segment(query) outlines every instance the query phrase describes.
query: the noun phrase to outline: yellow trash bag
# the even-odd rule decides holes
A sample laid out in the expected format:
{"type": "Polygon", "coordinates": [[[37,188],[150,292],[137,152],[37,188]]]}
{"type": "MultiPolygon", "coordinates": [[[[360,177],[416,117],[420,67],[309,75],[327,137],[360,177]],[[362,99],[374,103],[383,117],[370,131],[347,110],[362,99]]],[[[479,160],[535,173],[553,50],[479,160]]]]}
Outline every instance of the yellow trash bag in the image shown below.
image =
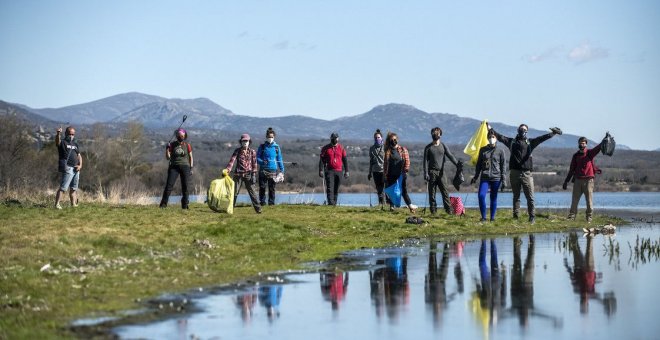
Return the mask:
{"type": "Polygon", "coordinates": [[[225,212],[229,214],[233,214],[234,192],[235,189],[234,182],[225,168],[222,172],[222,178],[211,181],[207,194],[207,203],[210,209],[217,212],[225,212]]]}
{"type": "Polygon", "coordinates": [[[472,137],[467,144],[463,152],[471,157],[470,161],[471,165],[476,166],[477,161],[480,148],[488,144],[488,140],[487,136],[488,132],[487,122],[485,119],[472,137]]]}

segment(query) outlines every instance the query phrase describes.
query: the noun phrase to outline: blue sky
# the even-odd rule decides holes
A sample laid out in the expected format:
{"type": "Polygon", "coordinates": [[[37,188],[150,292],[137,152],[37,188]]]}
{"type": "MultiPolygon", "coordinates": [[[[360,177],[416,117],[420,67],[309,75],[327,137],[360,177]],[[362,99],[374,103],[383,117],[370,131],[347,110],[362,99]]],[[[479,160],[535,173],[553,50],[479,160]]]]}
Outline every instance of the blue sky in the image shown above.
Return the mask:
{"type": "Polygon", "coordinates": [[[567,132],[599,140],[608,129],[619,142],[638,149],[657,149],[660,143],[654,136],[660,124],[660,1],[648,1],[290,1],[0,1],[0,99],[36,107],[59,107],[82,103],[125,92],[136,91],[166,97],[187,98],[206,97],[239,114],[258,116],[304,115],[327,119],[364,113],[376,105],[391,103],[407,103],[427,112],[441,112],[516,125],[523,122],[540,129],[557,125],[567,132]]]}

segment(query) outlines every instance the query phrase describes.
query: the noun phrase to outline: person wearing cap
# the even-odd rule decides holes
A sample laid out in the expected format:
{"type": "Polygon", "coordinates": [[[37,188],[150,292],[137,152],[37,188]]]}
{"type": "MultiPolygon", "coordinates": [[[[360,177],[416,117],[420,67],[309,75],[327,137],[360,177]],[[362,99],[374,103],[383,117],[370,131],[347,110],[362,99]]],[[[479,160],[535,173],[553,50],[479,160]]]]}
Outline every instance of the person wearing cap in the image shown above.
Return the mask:
{"type": "Polygon", "coordinates": [[[241,135],[239,140],[240,146],[234,151],[226,168],[228,172],[231,172],[234,167],[234,163],[236,163],[233,178],[235,183],[234,200],[234,207],[236,204],[237,198],[241,185],[244,183],[252,203],[253,207],[257,213],[261,213],[261,206],[256,196],[254,188],[257,183],[257,154],[255,150],[250,148],[251,140],[250,135],[246,133],[241,135]]]}
{"type": "Polygon", "coordinates": [[[169,197],[178,177],[181,177],[181,184],[182,198],[181,203],[182,209],[189,209],[189,188],[191,188],[190,182],[192,174],[193,162],[192,146],[186,141],[188,136],[186,130],[180,128],[175,131],[176,141],[167,144],[165,156],[169,160],[168,173],[166,184],[160,204],[160,208],[166,208],[168,203],[169,197]]]}
{"type": "Polygon", "coordinates": [[[586,137],[580,137],[578,140],[578,151],[572,157],[569,170],[562,187],[566,191],[569,182],[573,177],[574,181],[573,187],[571,207],[567,219],[574,220],[577,213],[578,205],[580,198],[584,194],[586,202],[586,219],[587,223],[591,223],[593,210],[592,205],[593,199],[594,179],[596,173],[600,173],[593,160],[601,150],[602,142],[592,149],[587,149],[587,145],[588,141],[586,137]]]}
{"type": "Polygon", "coordinates": [[[275,131],[269,127],[266,132],[266,141],[258,147],[256,155],[257,161],[259,168],[258,183],[259,181],[259,199],[261,206],[266,205],[266,189],[268,189],[268,205],[275,205],[276,183],[277,175],[281,173],[283,175],[285,170],[280,146],[275,141],[275,131]]]}
{"type": "Polygon", "coordinates": [[[512,138],[501,135],[489,126],[489,131],[493,132],[499,142],[506,146],[510,150],[509,167],[510,183],[513,194],[513,218],[518,220],[520,207],[520,192],[522,188],[527,201],[528,214],[530,223],[535,223],[535,215],[534,184],[532,174],[533,169],[532,154],[533,150],[543,142],[558,134],[563,134],[559,128],[550,128],[552,132],[530,139],[527,138],[528,127],[525,123],[519,125],[516,138],[512,138]]]}
{"type": "Polygon", "coordinates": [[[62,128],[60,127],[56,130],[55,143],[57,147],[59,157],[58,170],[62,175],[60,183],[60,187],[56,194],[55,209],[62,209],[60,202],[62,194],[69,190],[70,201],[72,207],[78,207],[77,192],[80,171],[82,167],[82,157],[79,151],[79,147],[75,139],[75,128],[70,126],[65,129],[65,138],[61,139],[62,128]]]}
{"type": "Polygon", "coordinates": [[[319,164],[319,176],[325,179],[326,193],[328,205],[336,205],[337,201],[339,187],[341,182],[342,174],[344,178],[348,178],[349,175],[346,150],[339,142],[339,133],[333,132],[330,137],[330,143],[324,146],[321,150],[319,164]]]}

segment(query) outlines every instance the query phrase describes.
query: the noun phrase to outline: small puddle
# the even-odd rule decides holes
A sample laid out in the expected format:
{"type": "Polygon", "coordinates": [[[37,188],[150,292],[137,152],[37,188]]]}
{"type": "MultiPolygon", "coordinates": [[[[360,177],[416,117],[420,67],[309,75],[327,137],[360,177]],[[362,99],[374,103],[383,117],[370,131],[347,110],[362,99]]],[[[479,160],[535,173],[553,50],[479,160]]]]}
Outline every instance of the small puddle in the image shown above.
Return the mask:
{"type": "Polygon", "coordinates": [[[317,272],[274,275],[260,283],[227,287],[188,298],[196,311],[169,314],[166,319],[144,324],[118,326],[112,330],[119,338],[179,339],[258,339],[271,338],[294,339],[361,339],[455,337],[475,339],[546,338],[657,338],[660,326],[656,320],[660,308],[656,290],[660,285],[660,272],[657,267],[660,243],[660,233],[652,226],[640,225],[621,228],[613,236],[566,233],[527,235],[515,237],[452,242],[412,241],[401,247],[352,251],[333,261],[317,272]]]}

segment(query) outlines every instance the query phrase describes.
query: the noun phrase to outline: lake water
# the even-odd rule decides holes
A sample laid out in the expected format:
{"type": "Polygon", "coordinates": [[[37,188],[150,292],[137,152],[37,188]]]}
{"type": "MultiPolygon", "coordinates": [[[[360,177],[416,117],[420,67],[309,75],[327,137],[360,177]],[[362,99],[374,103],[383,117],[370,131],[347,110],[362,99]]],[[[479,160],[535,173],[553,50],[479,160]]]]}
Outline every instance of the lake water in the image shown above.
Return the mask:
{"type": "Polygon", "coordinates": [[[555,233],[466,241],[443,242],[423,240],[392,249],[373,249],[348,252],[341,260],[326,265],[339,270],[282,276],[286,284],[279,279],[222,291],[193,300],[203,311],[148,324],[119,327],[113,330],[121,338],[182,339],[441,339],[658,339],[660,335],[660,313],[658,251],[660,233],[657,225],[640,224],[618,229],[615,236],[585,237],[581,234],[555,233]],[[649,240],[655,252],[642,257],[635,251],[638,238],[649,240]]]}
{"type": "MultiPolygon", "coordinates": [[[[660,212],[660,193],[652,192],[595,192],[594,197],[594,210],[611,209],[620,209],[650,212],[660,212]]],[[[536,208],[565,209],[570,208],[571,200],[571,192],[535,192],[536,208]]],[[[277,194],[276,199],[276,204],[323,204],[326,197],[322,194],[277,194]]],[[[339,195],[339,205],[352,206],[369,206],[370,204],[377,205],[377,198],[375,194],[360,194],[346,193],[339,195]]],[[[461,197],[466,207],[478,207],[478,198],[476,193],[453,193],[449,195],[461,197]]],[[[512,208],[512,192],[498,193],[498,208],[512,208]]],[[[410,195],[413,203],[421,207],[428,206],[428,199],[425,193],[414,193],[410,195]]],[[[245,194],[239,194],[238,203],[250,203],[249,197],[245,194]]],[[[526,200],[521,193],[521,205],[526,212],[526,200]]],[[[206,197],[196,196],[194,200],[204,202],[206,197]]],[[[585,207],[584,196],[580,202],[580,209],[585,207]]],[[[177,202],[181,199],[172,197],[169,202],[177,202]]],[[[441,198],[438,194],[437,199],[441,205],[441,198]]]]}

